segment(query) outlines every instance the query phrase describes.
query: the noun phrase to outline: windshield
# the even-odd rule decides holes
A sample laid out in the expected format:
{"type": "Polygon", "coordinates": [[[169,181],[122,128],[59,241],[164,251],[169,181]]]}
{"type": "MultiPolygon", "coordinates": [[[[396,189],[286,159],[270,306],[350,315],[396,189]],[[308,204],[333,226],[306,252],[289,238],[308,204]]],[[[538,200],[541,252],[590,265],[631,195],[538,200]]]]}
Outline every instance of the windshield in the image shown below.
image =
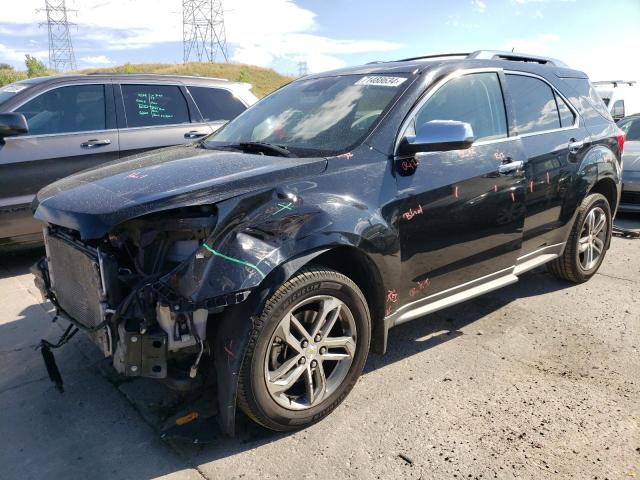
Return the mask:
{"type": "Polygon", "coordinates": [[[13,83],[0,88],[0,104],[11,98],[19,92],[27,88],[29,85],[22,84],[18,83],[13,83]]]}
{"type": "Polygon", "coordinates": [[[363,141],[378,119],[402,90],[406,87],[407,76],[371,75],[347,75],[296,81],[271,94],[237,117],[207,139],[204,144],[208,149],[249,142],[263,142],[279,146],[298,156],[312,155],[329,156],[350,150],[363,141]]]}

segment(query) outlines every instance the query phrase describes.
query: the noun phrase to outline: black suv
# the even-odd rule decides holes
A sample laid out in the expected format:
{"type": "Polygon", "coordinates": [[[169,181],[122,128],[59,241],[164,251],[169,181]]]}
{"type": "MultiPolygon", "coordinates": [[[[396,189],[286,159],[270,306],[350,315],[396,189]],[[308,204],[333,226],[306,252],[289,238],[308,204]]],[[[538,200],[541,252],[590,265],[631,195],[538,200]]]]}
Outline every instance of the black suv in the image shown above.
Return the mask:
{"type": "MultiPolygon", "coordinates": [[[[233,432],[236,405],[257,422],[276,431],[302,427],[322,419],[342,401],[358,379],[370,349],[384,353],[389,328],[517,281],[521,274],[545,263],[557,277],[576,283],[587,281],[600,267],[610,243],[613,215],[619,202],[623,138],[584,73],[572,70],[555,60],[508,53],[481,51],[470,54],[427,57],[372,64],[304,77],[274,92],[199,144],[175,147],[71,176],[41,190],[34,203],[35,217],[47,223],[47,255],[34,270],[41,290],[72,323],[61,343],[77,328],[89,333],[121,374],[171,379],[182,387],[205,385],[216,390],[222,428],[233,432]]],[[[42,351],[55,380],[61,384],[46,341],[42,351]]]]}

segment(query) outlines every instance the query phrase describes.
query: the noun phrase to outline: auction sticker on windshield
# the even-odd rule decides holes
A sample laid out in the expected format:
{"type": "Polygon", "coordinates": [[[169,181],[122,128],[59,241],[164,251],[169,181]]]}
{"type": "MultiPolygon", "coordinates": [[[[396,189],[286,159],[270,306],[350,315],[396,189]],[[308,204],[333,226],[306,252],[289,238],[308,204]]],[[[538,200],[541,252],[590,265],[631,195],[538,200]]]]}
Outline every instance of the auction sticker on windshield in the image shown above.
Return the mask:
{"type": "Polygon", "coordinates": [[[377,86],[396,87],[402,84],[407,79],[402,77],[380,76],[365,76],[356,82],[355,85],[362,86],[377,86]]]}

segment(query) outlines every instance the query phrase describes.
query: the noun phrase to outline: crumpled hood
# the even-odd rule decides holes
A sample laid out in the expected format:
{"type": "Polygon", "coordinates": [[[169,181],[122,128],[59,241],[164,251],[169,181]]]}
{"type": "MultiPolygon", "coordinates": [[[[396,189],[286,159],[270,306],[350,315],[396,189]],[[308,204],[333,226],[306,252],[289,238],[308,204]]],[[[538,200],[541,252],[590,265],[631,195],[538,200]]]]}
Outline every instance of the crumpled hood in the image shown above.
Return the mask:
{"type": "Polygon", "coordinates": [[[78,230],[84,239],[101,237],[115,226],[127,220],[152,212],[189,205],[213,203],[238,195],[270,186],[280,185],[283,181],[316,175],[326,170],[327,161],[323,158],[292,158],[209,150],[193,145],[185,145],[159,150],[114,162],[64,178],[45,187],[37,195],[32,206],[36,219],[78,230]]]}
{"type": "Polygon", "coordinates": [[[627,141],[624,146],[623,155],[623,165],[624,171],[640,172],[640,141],[627,141]]]}

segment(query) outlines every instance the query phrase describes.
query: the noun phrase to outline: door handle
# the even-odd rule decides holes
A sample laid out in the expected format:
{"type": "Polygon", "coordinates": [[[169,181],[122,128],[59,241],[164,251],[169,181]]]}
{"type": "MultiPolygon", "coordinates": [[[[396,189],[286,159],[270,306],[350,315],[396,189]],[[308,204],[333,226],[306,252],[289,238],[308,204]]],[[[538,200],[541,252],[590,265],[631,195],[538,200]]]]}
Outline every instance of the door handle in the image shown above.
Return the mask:
{"type": "Polygon", "coordinates": [[[503,174],[504,175],[514,173],[520,170],[524,167],[524,161],[510,161],[510,162],[499,165],[498,170],[499,174],[503,174]]]}
{"type": "Polygon", "coordinates": [[[184,134],[184,138],[189,139],[193,139],[200,138],[208,134],[206,133],[199,132],[194,130],[195,131],[191,131],[184,134]]]}
{"type": "Polygon", "coordinates": [[[99,139],[92,139],[85,142],[81,143],[81,148],[89,149],[96,148],[109,145],[112,143],[109,139],[97,140],[99,139]]]}
{"type": "Polygon", "coordinates": [[[584,141],[579,141],[572,137],[569,141],[568,146],[570,153],[577,153],[584,145],[584,141]]]}

